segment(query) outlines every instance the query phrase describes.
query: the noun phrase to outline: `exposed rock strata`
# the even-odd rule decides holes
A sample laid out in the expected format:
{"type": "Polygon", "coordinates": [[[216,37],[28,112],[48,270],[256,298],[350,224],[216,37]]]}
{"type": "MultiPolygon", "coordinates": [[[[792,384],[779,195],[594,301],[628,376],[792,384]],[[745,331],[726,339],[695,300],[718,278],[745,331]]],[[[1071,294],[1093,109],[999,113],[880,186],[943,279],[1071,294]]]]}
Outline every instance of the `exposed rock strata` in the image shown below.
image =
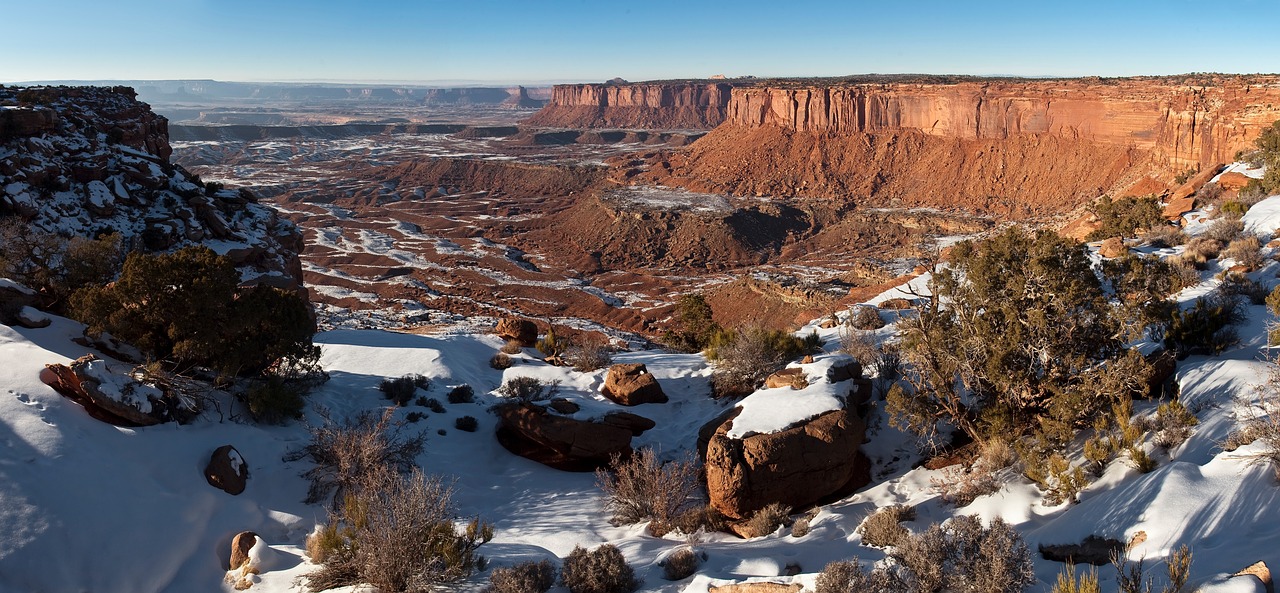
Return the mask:
{"type": "Polygon", "coordinates": [[[732,85],[725,83],[620,84],[582,84],[556,85],[547,107],[524,122],[529,126],[569,128],[710,129],[722,123],[731,97],[732,85]]]}

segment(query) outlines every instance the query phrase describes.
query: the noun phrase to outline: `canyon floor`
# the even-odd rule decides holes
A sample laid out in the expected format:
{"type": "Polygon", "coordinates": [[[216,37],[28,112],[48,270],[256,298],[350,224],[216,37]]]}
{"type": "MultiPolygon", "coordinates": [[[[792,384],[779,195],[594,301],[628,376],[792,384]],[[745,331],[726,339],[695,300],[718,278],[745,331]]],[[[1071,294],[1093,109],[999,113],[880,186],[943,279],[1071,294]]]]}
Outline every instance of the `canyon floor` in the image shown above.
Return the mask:
{"type": "Polygon", "coordinates": [[[929,239],[947,242],[991,227],[988,219],[924,209],[872,209],[828,199],[786,198],[736,198],[656,185],[630,185],[627,180],[651,160],[704,134],[695,130],[657,131],[530,129],[517,126],[529,111],[489,109],[432,110],[430,117],[383,109],[359,121],[393,120],[411,123],[306,125],[317,116],[287,112],[270,116],[273,125],[206,126],[203,122],[170,124],[175,161],[205,178],[250,187],[304,228],[308,244],[303,256],[307,282],[328,326],[478,329],[504,315],[520,314],[572,329],[601,332],[634,342],[659,334],[676,295],[704,291],[721,319],[731,324],[758,322],[784,327],[841,309],[871,290],[912,271],[929,239]]]}

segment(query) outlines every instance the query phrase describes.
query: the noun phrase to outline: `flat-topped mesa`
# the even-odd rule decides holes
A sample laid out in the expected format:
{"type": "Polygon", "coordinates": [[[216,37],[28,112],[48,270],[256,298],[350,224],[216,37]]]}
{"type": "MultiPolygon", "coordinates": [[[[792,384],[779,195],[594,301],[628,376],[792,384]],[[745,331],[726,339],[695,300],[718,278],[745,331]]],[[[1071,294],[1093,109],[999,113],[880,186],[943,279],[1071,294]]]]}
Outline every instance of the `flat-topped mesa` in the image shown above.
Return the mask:
{"type": "Polygon", "coordinates": [[[1280,118],[1280,78],[1269,76],[1223,77],[1187,81],[1171,78],[1028,80],[986,80],[946,84],[888,83],[795,87],[791,86],[734,88],[725,112],[727,124],[752,127],[773,126],[789,131],[844,135],[918,130],[928,135],[963,140],[1000,140],[1022,135],[1045,135],[1147,151],[1161,164],[1184,167],[1229,162],[1240,149],[1248,148],[1261,129],[1280,118]]]}
{"type": "Polygon", "coordinates": [[[569,128],[674,129],[711,129],[723,122],[734,85],[730,83],[694,82],[671,83],[601,84],[573,84],[555,85],[548,105],[523,123],[531,126],[569,128]]]}

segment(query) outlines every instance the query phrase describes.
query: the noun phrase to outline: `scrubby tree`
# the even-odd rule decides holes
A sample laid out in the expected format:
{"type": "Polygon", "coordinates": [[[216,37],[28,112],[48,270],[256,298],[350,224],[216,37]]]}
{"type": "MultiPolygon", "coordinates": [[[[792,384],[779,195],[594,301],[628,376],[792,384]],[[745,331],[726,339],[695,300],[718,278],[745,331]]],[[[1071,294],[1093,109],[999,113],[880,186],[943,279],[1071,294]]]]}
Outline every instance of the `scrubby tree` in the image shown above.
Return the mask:
{"type": "Polygon", "coordinates": [[[1141,357],[1128,356],[1123,346],[1121,324],[1083,245],[1049,232],[1029,233],[1014,227],[984,241],[959,243],[952,251],[950,269],[935,268],[930,297],[917,316],[902,322],[903,355],[911,364],[905,376],[909,385],[894,386],[887,398],[893,424],[926,437],[935,435],[940,423],[952,425],[978,441],[995,434],[1006,436],[1043,428],[1045,424],[1072,425],[1109,406],[1115,397],[1127,397],[1140,381],[1141,357]]]}
{"type": "Polygon", "coordinates": [[[685,294],[677,300],[675,314],[676,328],[667,332],[663,340],[670,346],[678,350],[689,352],[700,352],[711,343],[713,337],[724,330],[713,319],[713,311],[702,294],[685,294]]]}
{"type": "Polygon", "coordinates": [[[108,333],[135,346],[150,358],[204,366],[229,374],[251,374],[260,372],[285,359],[308,361],[318,360],[319,350],[310,342],[315,330],[308,303],[296,295],[272,287],[260,286],[242,290],[238,288],[240,277],[230,260],[205,247],[187,247],[173,253],[153,255],[133,253],[126,259],[118,280],[108,286],[87,286],[72,294],[71,315],[86,324],[90,333],[108,333]]]}

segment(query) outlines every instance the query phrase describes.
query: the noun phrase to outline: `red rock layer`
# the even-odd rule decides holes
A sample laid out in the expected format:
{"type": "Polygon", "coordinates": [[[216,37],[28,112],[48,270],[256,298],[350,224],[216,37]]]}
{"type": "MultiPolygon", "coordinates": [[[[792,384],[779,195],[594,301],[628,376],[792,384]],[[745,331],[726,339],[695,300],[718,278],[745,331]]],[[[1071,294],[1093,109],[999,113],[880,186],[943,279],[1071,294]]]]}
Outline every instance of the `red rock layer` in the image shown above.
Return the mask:
{"type": "Polygon", "coordinates": [[[555,85],[551,100],[545,108],[523,123],[537,127],[578,128],[702,129],[712,129],[724,120],[726,107],[730,101],[732,85],[724,83],[654,83],[650,84],[605,85],[593,84],[555,85]]]}

